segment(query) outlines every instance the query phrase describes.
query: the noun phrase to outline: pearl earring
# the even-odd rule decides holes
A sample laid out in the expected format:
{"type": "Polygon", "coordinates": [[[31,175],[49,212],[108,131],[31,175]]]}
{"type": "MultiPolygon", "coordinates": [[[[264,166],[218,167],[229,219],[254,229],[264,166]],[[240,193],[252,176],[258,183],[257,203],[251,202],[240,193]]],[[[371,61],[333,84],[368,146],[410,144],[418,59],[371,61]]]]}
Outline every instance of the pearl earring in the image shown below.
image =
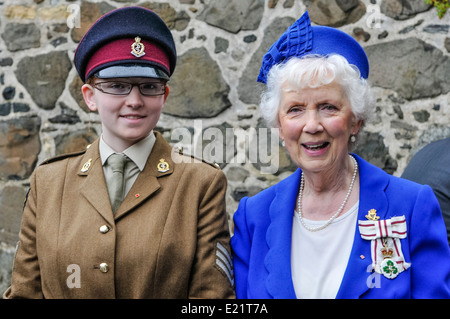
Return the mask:
{"type": "Polygon", "coordinates": [[[283,139],[281,143],[284,148],[285,146],[285,141],[283,139]]]}
{"type": "Polygon", "coordinates": [[[356,139],[355,135],[351,135],[350,140],[352,143],[355,143],[356,139]]]}

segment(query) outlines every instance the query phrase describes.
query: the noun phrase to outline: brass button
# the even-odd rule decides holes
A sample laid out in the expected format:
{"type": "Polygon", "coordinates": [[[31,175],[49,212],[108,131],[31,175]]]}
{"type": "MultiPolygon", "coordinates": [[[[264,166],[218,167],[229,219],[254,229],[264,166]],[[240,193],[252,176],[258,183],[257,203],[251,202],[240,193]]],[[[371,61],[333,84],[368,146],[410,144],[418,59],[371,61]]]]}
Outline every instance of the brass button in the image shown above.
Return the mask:
{"type": "Polygon", "coordinates": [[[108,272],[109,271],[109,267],[107,263],[101,263],[99,266],[99,270],[104,273],[108,272]]]}
{"type": "Polygon", "coordinates": [[[107,225],[102,225],[99,229],[99,230],[102,234],[106,234],[110,229],[111,228],[107,225]]]}

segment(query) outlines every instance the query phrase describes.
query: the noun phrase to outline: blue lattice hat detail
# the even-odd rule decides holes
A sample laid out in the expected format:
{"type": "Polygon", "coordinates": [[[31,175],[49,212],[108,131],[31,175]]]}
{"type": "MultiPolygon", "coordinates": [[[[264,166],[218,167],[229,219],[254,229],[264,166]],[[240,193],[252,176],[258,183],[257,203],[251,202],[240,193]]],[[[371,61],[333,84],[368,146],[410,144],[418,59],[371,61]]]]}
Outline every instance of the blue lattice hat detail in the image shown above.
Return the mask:
{"type": "Polygon", "coordinates": [[[309,55],[313,55],[328,56],[332,54],[337,54],[342,56],[351,64],[356,66],[359,70],[362,78],[367,79],[369,74],[369,64],[368,59],[362,47],[354,38],[342,31],[331,27],[323,26],[311,26],[311,22],[307,11],[294,24],[290,26],[270,48],[263,58],[261,69],[257,81],[259,82],[266,83],[268,74],[272,66],[285,62],[292,57],[301,57],[309,55]]]}

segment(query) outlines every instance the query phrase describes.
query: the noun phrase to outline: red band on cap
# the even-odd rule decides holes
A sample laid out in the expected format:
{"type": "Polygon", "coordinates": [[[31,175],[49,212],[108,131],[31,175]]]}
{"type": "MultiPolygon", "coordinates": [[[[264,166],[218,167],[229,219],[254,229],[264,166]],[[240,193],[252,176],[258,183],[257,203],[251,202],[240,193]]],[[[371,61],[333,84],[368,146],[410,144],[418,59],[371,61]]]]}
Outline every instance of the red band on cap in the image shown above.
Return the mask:
{"type": "Polygon", "coordinates": [[[96,69],[102,65],[126,60],[128,62],[133,60],[137,62],[147,61],[160,66],[167,73],[170,68],[169,58],[161,48],[145,40],[139,40],[145,47],[144,51],[145,55],[138,57],[132,54],[132,46],[136,39],[118,39],[103,46],[93,54],[88,63],[86,69],[86,76],[89,75],[92,70],[96,69]]]}

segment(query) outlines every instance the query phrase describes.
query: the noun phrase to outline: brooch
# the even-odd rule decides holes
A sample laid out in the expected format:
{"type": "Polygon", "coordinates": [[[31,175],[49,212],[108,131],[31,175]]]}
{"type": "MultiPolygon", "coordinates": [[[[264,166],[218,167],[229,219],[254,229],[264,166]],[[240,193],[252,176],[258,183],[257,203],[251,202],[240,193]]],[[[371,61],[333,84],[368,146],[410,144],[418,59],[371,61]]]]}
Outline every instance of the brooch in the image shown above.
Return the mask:
{"type": "Polygon", "coordinates": [[[401,247],[400,239],[407,238],[407,233],[405,216],[394,217],[384,220],[380,220],[376,213],[376,209],[371,209],[366,217],[369,220],[359,220],[358,223],[360,233],[362,238],[371,241],[371,248],[372,266],[375,272],[382,274],[387,278],[392,279],[396,278],[400,273],[409,268],[411,264],[405,262],[401,247]]]}

